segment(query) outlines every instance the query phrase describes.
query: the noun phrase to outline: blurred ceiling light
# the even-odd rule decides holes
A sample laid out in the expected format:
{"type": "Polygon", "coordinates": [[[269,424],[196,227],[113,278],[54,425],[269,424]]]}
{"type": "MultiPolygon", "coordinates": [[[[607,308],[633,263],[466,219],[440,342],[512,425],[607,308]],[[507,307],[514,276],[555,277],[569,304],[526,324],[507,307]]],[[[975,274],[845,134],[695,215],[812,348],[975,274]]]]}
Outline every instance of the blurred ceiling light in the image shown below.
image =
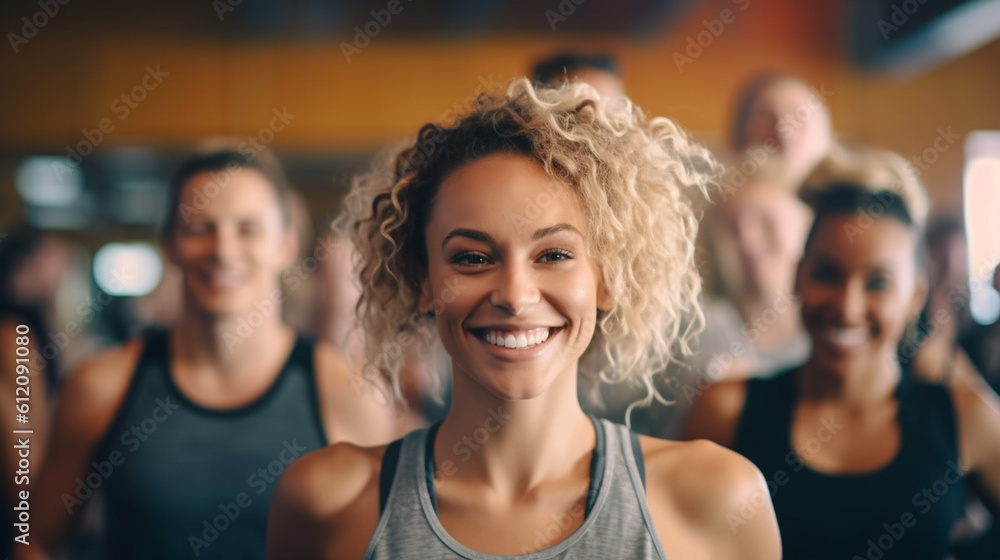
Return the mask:
{"type": "Polygon", "coordinates": [[[117,296],[141,296],[152,292],[159,283],[163,273],[163,266],[159,255],[153,246],[147,243],[110,243],[97,250],[93,263],[93,273],[98,286],[106,293],[117,296]]]}
{"type": "Polygon", "coordinates": [[[83,181],[83,176],[79,168],[74,165],[68,165],[64,157],[52,157],[36,156],[26,158],[17,168],[15,181],[17,190],[24,201],[30,205],[56,207],[70,205],[78,199],[82,191],[83,181]]]}
{"type": "Polygon", "coordinates": [[[1000,262],[1000,221],[997,216],[1000,205],[1000,131],[977,131],[969,134],[966,143],[966,163],[964,176],[965,220],[967,230],[970,285],[969,311],[978,324],[991,324],[1000,318],[1000,295],[993,286],[994,270],[1000,262]]]}

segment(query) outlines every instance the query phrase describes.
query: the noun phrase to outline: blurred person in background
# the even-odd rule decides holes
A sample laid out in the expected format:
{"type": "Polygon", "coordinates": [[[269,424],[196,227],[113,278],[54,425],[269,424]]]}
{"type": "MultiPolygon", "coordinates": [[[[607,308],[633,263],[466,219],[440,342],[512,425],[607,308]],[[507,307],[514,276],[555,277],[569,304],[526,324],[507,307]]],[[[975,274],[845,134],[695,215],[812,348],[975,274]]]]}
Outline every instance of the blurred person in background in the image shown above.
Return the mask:
{"type": "Polygon", "coordinates": [[[749,177],[742,176],[738,169],[727,175],[742,182],[739,186],[731,185],[720,201],[708,211],[706,218],[707,248],[717,274],[717,295],[705,299],[706,329],[699,341],[698,353],[694,361],[694,371],[713,380],[739,379],[768,374],[804,362],[809,350],[808,338],[801,325],[794,289],[794,278],[811,218],[810,210],[797,196],[797,185],[790,183],[784,172],[784,167],[772,163],[761,166],[749,177]]]}
{"type": "Polygon", "coordinates": [[[902,356],[912,361],[913,370],[926,381],[950,383],[956,374],[971,375],[964,381],[975,380],[979,377],[970,365],[960,343],[972,323],[967,300],[962,289],[969,281],[967,244],[962,223],[953,218],[942,218],[929,225],[925,240],[928,259],[928,277],[930,292],[919,322],[911,330],[901,352],[902,356]]]}
{"type": "Polygon", "coordinates": [[[14,523],[18,522],[14,507],[21,503],[20,493],[27,489],[32,473],[25,479],[17,474],[23,446],[18,448],[18,439],[27,440],[30,465],[37,470],[43,463],[49,423],[50,394],[57,383],[60,364],[58,351],[47,352],[49,359],[41,354],[42,349],[49,341],[51,317],[55,314],[55,299],[59,283],[66,266],[66,252],[61,242],[25,225],[0,238],[0,354],[3,358],[0,374],[3,402],[0,406],[0,426],[7,440],[0,448],[0,462],[6,474],[0,496],[3,528],[0,532],[0,555],[7,559],[12,552],[14,523]],[[33,430],[30,435],[13,434],[13,430],[33,430]]]}
{"type": "Polygon", "coordinates": [[[732,124],[730,147],[736,159],[749,159],[761,163],[753,154],[767,153],[767,159],[777,159],[785,169],[786,179],[791,185],[800,185],[821,160],[838,147],[833,134],[830,114],[824,98],[825,93],[792,76],[778,73],[766,73],[752,78],[743,88],[738,96],[732,124]]]}
{"type": "MultiPolygon", "coordinates": [[[[975,365],[992,388],[996,391],[1000,391],[1000,319],[989,325],[979,325],[972,327],[963,340],[963,347],[967,349],[975,365]]],[[[1000,264],[993,271],[992,281],[994,290],[1000,292],[1000,264]]]]}
{"type": "Polygon", "coordinates": [[[567,52],[551,56],[536,63],[533,70],[535,83],[553,87],[559,87],[567,83],[580,82],[590,84],[606,102],[625,97],[625,89],[619,71],[616,59],[611,54],[587,54],[567,52]]]}
{"type": "Polygon", "coordinates": [[[265,159],[235,150],[202,154],[183,163],[170,184],[168,214],[162,233],[163,250],[182,273],[183,307],[178,322],[168,330],[157,331],[93,358],[68,379],[57,406],[48,459],[34,486],[34,545],[18,550],[30,557],[54,556],[70,536],[79,512],[99,488],[105,495],[108,556],[112,559],[262,558],[267,511],[278,475],[297,457],[337,440],[371,445],[397,436],[391,410],[374,403],[374,388],[353,377],[341,353],[296,331],[282,321],[280,275],[297,256],[297,235],[291,230],[286,183],[280,170],[265,159]]]}
{"type": "Polygon", "coordinates": [[[795,267],[800,256],[809,222],[809,212],[796,195],[805,178],[830,154],[834,144],[830,115],[822,94],[804,82],[789,75],[770,73],[753,77],[738,94],[733,116],[726,190],[723,199],[707,213],[703,245],[708,252],[706,329],[699,342],[699,353],[692,365],[691,375],[713,381],[745,378],[770,373],[804,361],[809,344],[800,324],[792,291],[795,267]]]}
{"type": "Polygon", "coordinates": [[[378,448],[338,444],[300,459],[281,479],[268,526],[268,559],[521,558],[578,558],[780,559],[779,539],[760,473],[741,457],[714,445],[671,442],[636,436],[623,427],[585,414],[577,398],[578,379],[617,367],[613,374],[643,382],[691,338],[686,310],[696,308],[700,284],[692,246],[698,225],[689,201],[703,196],[719,170],[711,154],[666,119],[647,119],[629,104],[604,105],[595,90],[580,83],[560,89],[535,88],[524,78],[511,82],[505,94],[479,97],[473,110],[448,126],[426,125],[408,145],[378,160],[370,172],[358,177],[346,203],[346,223],[360,255],[361,321],[366,330],[367,356],[392,383],[398,398],[402,355],[383,355],[384,346],[417,338],[441,343],[452,361],[453,389],[449,415],[439,424],[378,448]],[[724,519],[727,512],[753,495],[764,495],[760,511],[740,532],[733,532],[724,519]],[[524,211],[527,200],[538,200],[538,212],[524,211]],[[428,152],[422,148],[429,137],[439,139],[428,152]]]}
{"type": "Polygon", "coordinates": [[[807,363],[768,378],[712,384],[697,402],[689,420],[687,437],[709,439],[738,451],[757,464],[768,480],[781,530],[785,559],[897,558],[947,558],[953,532],[964,510],[966,474],[981,476],[984,501],[993,507],[1000,502],[1000,404],[996,397],[959,385],[928,384],[904,373],[898,351],[905,328],[917,320],[928,290],[922,268],[921,201],[899,185],[891,191],[867,184],[840,182],[817,188],[808,194],[815,216],[796,277],[802,320],[813,344],[807,363]]]}
{"type": "MultiPolygon", "coordinates": [[[[365,339],[364,334],[357,325],[356,309],[361,293],[352,259],[353,247],[348,236],[330,223],[319,239],[325,258],[321,259],[317,277],[316,323],[315,330],[319,338],[329,342],[344,354],[356,375],[363,376],[365,339]]],[[[445,412],[441,398],[450,384],[445,375],[435,375],[433,369],[436,363],[424,357],[417,345],[407,345],[402,351],[405,356],[405,365],[402,376],[402,389],[405,405],[398,420],[402,434],[440,420],[445,412]]],[[[387,407],[390,399],[387,394],[387,407]]]]}

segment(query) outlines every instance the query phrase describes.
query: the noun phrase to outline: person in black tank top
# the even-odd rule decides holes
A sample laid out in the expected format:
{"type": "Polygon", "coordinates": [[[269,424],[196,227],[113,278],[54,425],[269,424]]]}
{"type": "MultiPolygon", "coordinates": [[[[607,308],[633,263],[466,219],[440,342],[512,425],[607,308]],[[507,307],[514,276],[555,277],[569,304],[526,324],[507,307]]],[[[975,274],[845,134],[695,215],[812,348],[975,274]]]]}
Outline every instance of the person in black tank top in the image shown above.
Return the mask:
{"type": "Polygon", "coordinates": [[[85,507],[101,492],[104,498],[107,557],[113,560],[202,558],[242,560],[263,558],[267,514],[278,477],[299,457],[327,445],[328,438],[368,443],[387,441],[397,435],[392,428],[392,408],[375,404],[368,385],[354,383],[346,363],[333,349],[300,334],[282,322],[280,276],[296,256],[297,242],[288,222],[287,189],[276,161],[229,150],[196,157],[182,165],[171,185],[171,210],[163,231],[163,247],[184,278],[184,306],[178,323],[168,331],[155,331],[91,361],[72,377],[61,396],[49,459],[39,477],[37,540],[29,554],[55,554],[85,507]]]}
{"type": "MultiPolygon", "coordinates": [[[[807,363],[772,378],[712,385],[697,403],[686,430],[689,437],[705,437],[731,447],[756,463],[766,478],[777,515],[786,559],[836,560],[946,559],[950,554],[952,530],[963,511],[965,475],[972,470],[987,480],[987,503],[998,503],[1000,491],[1000,403],[996,398],[963,386],[950,387],[914,381],[900,365],[897,351],[906,323],[918,317],[927,290],[921,274],[919,219],[911,217],[904,194],[846,182],[831,184],[814,196],[815,219],[795,281],[803,320],[813,342],[807,363]]],[[[729,519],[736,529],[747,520],[743,510],[729,519]]]]}

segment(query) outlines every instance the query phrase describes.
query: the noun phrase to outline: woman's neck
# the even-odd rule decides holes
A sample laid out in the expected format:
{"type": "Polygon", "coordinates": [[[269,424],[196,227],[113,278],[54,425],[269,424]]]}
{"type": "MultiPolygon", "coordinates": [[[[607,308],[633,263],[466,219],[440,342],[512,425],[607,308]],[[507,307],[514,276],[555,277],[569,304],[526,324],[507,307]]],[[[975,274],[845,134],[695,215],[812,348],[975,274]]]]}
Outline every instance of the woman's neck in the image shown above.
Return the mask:
{"type": "Polygon", "coordinates": [[[854,368],[846,371],[831,368],[812,357],[803,365],[799,388],[799,397],[804,400],[835,402],[851,407],[862,407],[891,398],[901,379],[901,372],[899,366],[892,353],[887,353],[885,357],[876,364],[854,368]]]}
{"type": "Polygon", "coordinates": [[[594,426],[579,404],[576,389],[576,371],[559,376],[544,394],[532,399],[518,400],[504,400],[496,397],[464,374],[455,374],[451,409],[436,435],[434,450],[438,475],[459,480],[484,482],[501,495],[513,497],[524,495],[545,481],[569,475],[594,449],[596,438],[594,426]]]}
{"type": "Polygon", "coordinates": [[[271,362],[275,352],[285,352],[287,348],[286,341],[294,335],[294,331],[282,322],[276,314],[264,319],[262,323],[254,327],[238,316],[213,316],[186,307],[172,331],[175,356],[179,361],[205,366],[223,375],[253,369],[257,365],[271,362]]]}

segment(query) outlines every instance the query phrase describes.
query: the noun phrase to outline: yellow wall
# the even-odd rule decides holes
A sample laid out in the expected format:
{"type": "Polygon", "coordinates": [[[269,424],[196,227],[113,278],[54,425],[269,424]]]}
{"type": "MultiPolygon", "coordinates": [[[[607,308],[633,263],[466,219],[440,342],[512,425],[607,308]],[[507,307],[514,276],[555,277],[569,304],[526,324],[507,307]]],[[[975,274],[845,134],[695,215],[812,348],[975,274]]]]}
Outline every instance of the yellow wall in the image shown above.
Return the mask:
{"type": "MultiPolygon", "coordinates": [[[[103,146],[140,142],[164,146],[185,146],[209,134],[253,135],[267,125],[273,109],[285,107],[296,117],[271,143],[278,150],[365,152],[451,112],[483,86],[526,72],[534,58],[561,48],[608,49],[619,55],[630,96],[650,114],[671,116],[709,141],[718,142],[727,126],[734,89],[754,73],[768,69],[788,70],[833,93],[829,100],[837,129],[851,139],[888,147],[910,157],[931,146],[940,126],[960,134],[976,129],[1000,129],[999,41],[916,78],[902,80],[861,75],[846,64],[842,15],[834,5],[790,0],[755,0],[740,12],[744,0],[709,2],[657,39],[642,42],[578,36],[486,37],[481,39],[428,42],[395,40],[388,28],[348,64],[337,44],[210,42],[163,36],[130,36],[126,29],[114,33],[46,28],[16,55],[5,51],[0,70],[0,147],[15,151],[36,150],[65,154],[65,146],[83,141],[82,129],[94,129],[104,117],[116,125],[103,146]],[[688,37],[704,29],[702,20],[718,17],[723,8],[733,8],[735,20],[703,53],[679,73],[671,54],[685,49],[688,37]],[[123,120],[111,108],[115,99],[141,83],[147,65],[158,66],[171,74],[123,120]]],[[[958,208],[962,159],[960,140],[925,172],[934,199],[945,208],[958,208]]]]}

